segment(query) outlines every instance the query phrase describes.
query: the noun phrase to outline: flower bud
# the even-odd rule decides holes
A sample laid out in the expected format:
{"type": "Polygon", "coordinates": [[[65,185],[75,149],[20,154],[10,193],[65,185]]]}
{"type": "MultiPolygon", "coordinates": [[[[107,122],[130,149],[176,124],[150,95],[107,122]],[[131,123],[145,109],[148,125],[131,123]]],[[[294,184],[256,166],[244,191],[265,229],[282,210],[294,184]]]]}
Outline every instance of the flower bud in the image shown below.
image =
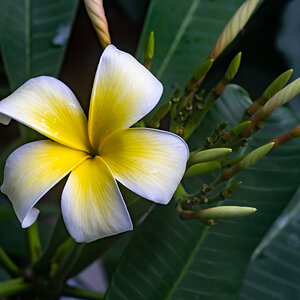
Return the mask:
{"type": "Polygon", "coordinates": [[[240,51],[232,60],[225,74],[224,78],[228,81],[229,81],[233,80],[235,76],[238,71],[240,66],[241,58],[242,53],[240,51]]]}
{"type": "Polygon", "coordinates": [[[194,153],[191,154],[188,163],[188,165],[193,165],[199,163],[211,161],[223,158],[229,155],[232,151],[232,149],[228,148],[216,148],[214,149],[210,149],[201,151],[194,153]]]}

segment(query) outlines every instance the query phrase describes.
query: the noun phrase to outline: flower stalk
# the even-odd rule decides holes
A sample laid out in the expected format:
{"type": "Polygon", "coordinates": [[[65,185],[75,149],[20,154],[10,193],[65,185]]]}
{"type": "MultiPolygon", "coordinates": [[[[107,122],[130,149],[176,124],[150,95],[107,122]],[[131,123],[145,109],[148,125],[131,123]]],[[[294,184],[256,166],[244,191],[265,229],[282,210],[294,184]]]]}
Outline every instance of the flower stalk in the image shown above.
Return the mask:
{"type": "Polygon", "coordinates": [[[41,247],[39,235],[38,230],[38,226],[37,222],[35,223],[34,223],[29,227],[27,229],[27,239],[31,262],[34,263],[40,256],[42,252],[41,247]]]}
{"type": "Polygon", "coordinates": [[[225,200],[226,198],[230,197],[232,193],[236,191],[240,186],[242,183],[242,181],[238,181],[222,191],[216,196],[208,198],[207,198],[205,203],[210,204],[225,200]]]}
{"type": "Polygon", "coordinates": [[[0,283],[0,295],[3,296],[12,296],[20,294],[24,294],[23,295],[28,292],[34,288],[34,285],[30,283],[26,283],[23,278],[17,278],[12,280],[1,282],[0,283]]]}
{"type": "Polygon", "coordinates": [[[1,246],[0,249],[0,263],[3,267],[8,273],[9,274],[13,277],[21,276],[20,275],[20,271],[16,264],[13,262],[5,252],[1,246]]]}
{"type": "Polygon", "coordinates": [[[300,125],[299,125],[292,130],[270,141],[269,143],[272,142],[274,143],[274,145],[272,149],[272,151],[279,147],[281,145],[295,138],[296,138],[300,137],[300,125]]]}

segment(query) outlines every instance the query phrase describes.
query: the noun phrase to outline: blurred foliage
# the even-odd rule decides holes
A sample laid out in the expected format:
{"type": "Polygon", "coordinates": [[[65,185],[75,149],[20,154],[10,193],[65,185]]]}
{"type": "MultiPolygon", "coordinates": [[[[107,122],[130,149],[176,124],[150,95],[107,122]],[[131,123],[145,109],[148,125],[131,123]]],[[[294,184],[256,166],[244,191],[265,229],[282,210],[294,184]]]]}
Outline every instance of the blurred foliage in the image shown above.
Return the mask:
{"type": "MultiPolygon", "coordinates": [[[[281,26],[276,40],[277,48],[280,50],[288,65],[295,70],[294,75],[294,79],[300,72],[300,63],[299,44],[300,46],[299,28],[300,24],[298,15],[300,8],[300,0],[290,0],[286,5],[284,10],[282,14],[281,22],[281,26]]],[[[300,113],[300,107],[299,102],[300,98],[298,95],[295,100],[290,104],[293,109],[294,107],[298,113],[300,113]]]]}

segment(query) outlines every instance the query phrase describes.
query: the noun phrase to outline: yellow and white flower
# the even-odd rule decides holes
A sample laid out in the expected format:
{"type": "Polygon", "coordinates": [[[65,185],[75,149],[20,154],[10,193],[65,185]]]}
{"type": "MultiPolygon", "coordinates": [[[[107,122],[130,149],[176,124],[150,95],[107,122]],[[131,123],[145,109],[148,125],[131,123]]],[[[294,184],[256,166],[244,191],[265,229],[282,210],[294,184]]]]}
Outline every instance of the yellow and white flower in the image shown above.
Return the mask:
{"type": "Polygon", "coordinates": [[[51,139],[33,142],[22,146],[13,152],[7,160],[4,172],[4,182],[0,190],[8,196],[21,223],[23,228],[30,226],[37,218],[39,211],[34,206],[41,197],[63,178],[70,173],[63,191],[61,203],[63,217],[67,228],[73,238],[79,242],[88,242],[132,229],[132,223],[124,201],[117,185],[116,180],[139,195],[157,203],[168,204],[184,173],[189,153],[187,145],[180,137],[164,131],[141,128],[128,128],[154,108],[161,96],[163,88],[159,81],[130,55],[110,45],[105,50],[100,60],[93,85],[88,121],[76,97],[67,86],[55,78],[43,76],[29,80],[9,96],[0,102],[0,122],[7,125],[11,117],[51,139]]]}

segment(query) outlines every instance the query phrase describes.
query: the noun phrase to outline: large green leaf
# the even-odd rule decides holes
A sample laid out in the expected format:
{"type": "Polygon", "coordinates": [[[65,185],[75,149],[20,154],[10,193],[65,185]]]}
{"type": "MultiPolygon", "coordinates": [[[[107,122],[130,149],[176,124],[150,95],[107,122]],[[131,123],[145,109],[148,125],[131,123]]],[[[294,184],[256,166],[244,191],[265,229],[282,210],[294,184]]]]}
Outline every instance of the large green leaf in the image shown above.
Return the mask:
{"type": "Polygon", "coordinates": [[[161,102],[169,100],[176,86],[183,87],[186,82],[200,64],[205,60],[223,29],[238,8],[245,1],[241,0],[219,0],[215,1],[207,0],[187,0],[183,1],[169,0],[153,0],[150,5],[138,48],[137,55],[138,59],[142,62],[144,45],[150,31],[154,31],[155,35],[155,53],[151,70],[164,84],[164,92],[161,102]]]}
{"type": "MultiPolygon", "coordinates": [[[[182,221],[178,219],[173,202],[165,207],[159,205],[137,231],[125,252],[114,275],[107,292],[107,299],[211,299],[230,300],[238,298],[244,275],[252,253],[271,225],[290,200],[299,183],[300,167],[300,141],[294,140],[273,152],[253,166],[241,173],[236,180],[243,180],[243,185],[225,203],[229,205],[240,205],[253,206],[258,209],[257,213],[249,217],[233,220],[222,221],[216,227],[207,227],[195,221],[182,221]]],[[[217,123],[227,120],[232,124],[239,119],[250,100],[244,90],[236,86],[229,86],[223,95],[213,107],[198,130],[193,139],[194,145],[200,146],[217,123]]],[[[257,133],[243,151],[248,152],[295,126],[300,121],[293,113],[283,108],[275,112],[262,131],[257,133]]],[[[200,188],[200,182],[208,180],[206,176],[188,184],[191,189],[200,188]]]]}
{"type": "Polygon", "coordinates": [[[255,258],[249,266],[244,282],[240,299],[247,300],[254,299],[252,300],[261,299],[267,300],[280,299],[300,299],[300,207],[300,189],[298,189],[291,203],[283,214],[276,221],[274,225],[255,252],[255,258]]]}
{"type": "Polygon", "coordinates": [[[46,75],[57,76],[59,71],[68,39],[71,31],[73,19],[77,8],[78,0],[65,0],[61,1],[43,0],[18,0],[14,1],[8,0],[0,0],[0,41],[2,54],[11,89],[14,90],[29,78],[41,75],[46,75]]]}

